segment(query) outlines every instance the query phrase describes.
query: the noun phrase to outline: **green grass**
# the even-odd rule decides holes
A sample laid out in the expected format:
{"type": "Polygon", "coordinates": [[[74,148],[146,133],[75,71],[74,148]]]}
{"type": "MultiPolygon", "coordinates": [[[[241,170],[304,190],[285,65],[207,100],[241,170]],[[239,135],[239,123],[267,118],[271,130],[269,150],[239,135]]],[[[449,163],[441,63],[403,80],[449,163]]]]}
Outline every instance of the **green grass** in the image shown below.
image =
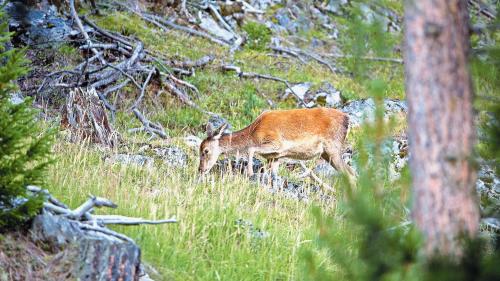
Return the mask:
{"type": "MultiPolygon", "coordinates": [[[[50,171],[49,191],[56,197],[72,207],[78,206],[91,194],[109,198],[119,205],[117,210],[97,210],[97,213],[109,213],[153,219],[159,219],[174,216],[180,221],[174,225],[115,227],[113,228],[130,236],[141,246],[145,261],[158,269],[164,280],[299,280],[299,252],[310,248],[315,234],[314,222],[309,211],[311,205],[286,198],[279,194],[272,194],[243,177],[231,176],[211,180],[205,183],[199,183],[196,174],[196,155],[192,154],[189,165],[185,168],[174,169],[158,164],[152,169],[148,169],[108,164],[102,158],[102,152],[86,145],[60,144],[55,147],[55,162],[50,171]],[[253,238],[248,231],[235,223],[239,219],[250,221],[257,227],[269,233],[269,237],[261,239],[253,238]]],[[[334,212],[335,205],[321,206],[327,212],[334,212]]]]}

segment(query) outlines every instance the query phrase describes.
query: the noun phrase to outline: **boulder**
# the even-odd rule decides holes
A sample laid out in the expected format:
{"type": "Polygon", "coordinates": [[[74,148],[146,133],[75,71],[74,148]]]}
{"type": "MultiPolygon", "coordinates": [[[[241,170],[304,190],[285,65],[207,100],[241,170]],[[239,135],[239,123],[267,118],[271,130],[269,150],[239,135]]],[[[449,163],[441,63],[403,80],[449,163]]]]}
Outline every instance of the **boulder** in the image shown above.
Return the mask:
{"type": "Polygon", "coordinates": [[[316,166],[313,170],[314,173],[321,177],[326,178],[338,176],[339,172],[334,169],[328,162],[324,161],[317,165],[316,166]]]}
{"type": "Polygon", "coordinates": [[[123,154],[116,154],[108,157],[105,161],[108,163],[115,164],[115,163],[127,165],[131,165],[135,166],[140,167],[152,168],[154,163],[154,159],[151,157],[141,155],[123,154]]]}
{"type": "Polygon", "coordinates": [[[155,148],[152,150],[156,153],[155,154],[161,157],[165,165],[172,167],[181,168],[186,166],[188,161],[188,157],[186,153],[181,148],[174,146],[170,146],[168,147],[159,148],[155,148]]]}
{"type": "Polygon", "coordinates": [[[212,125],[213,128],[220,128],[223,124],[227,124],[227,126],[224,132],[227,133],[231,133],[232,129],[232,127],[230,123],[224,118],[218,115],[211,115],[208,121],[208,123],[212,125]]]}
{"type": "MultiPolygon", "coordinates": [[[[243,174],[247,171],[248,161],[246,158],[240,158],[238,159],[234,158],[226,159],[218,160],[214,168],[215,171],[222,174],[229,172],[243,174]]],[[[252,164],[254,173],[257,173],[263,170],[264,166],[262,162],[258,158],[253,158],[253,162],[252,164]]]]}
{"type": "Polygon", "coordinates": [[[219,26],[219,25],[211,16],[206,13],[200,13],[199,16],[200,23],[199,24],[200,27],[209,33],[226,41],[229,42],[233,41],[235,39],[235,35],[231,32],[219,26]]]}
{"type": "Polygon", "coordinates": [[[236,228],[237,227],[247,231],[247,234],[253,239],[263,239],[269,237],[270,235],[269,233],[259,228],[254,226],[254,224],[250,221],[242,219],[239,219],[235,221],[236,228]]]}
{"type": "Polygon", "coordinates": [[[20,31],[19,40],[25,44],[37,48],[43,48],[60,45],[67,40],[70,36],[74,34],[70,21],[60,17],[55,6],[46,6],[41,10],[35,9],[20,1],[9,1],[5,8],[5,9],[10,17],[9,22],[9,29],[15,31],[20,31]]]}
{"type": "Polygon", "coordinates": [[[9,100],[11,104],[16,105],[23,103],[25,99],[21,93],[20,92],[16,92],[11,94],[9,100]]]}
{"type": "Polygon", "coordinates": [[[293,92],[296,96],[302,100],[304,100],[308,91],[309,91],[312,85],[312,83],[310,82],[306,82],[298,84],[297,84],[291,87],[291,89],[286,89],[284,98],[285,98],[293,92]]]}
{"type": "Polygon", "coordinates": [[[344,98],[339,90],[337,90],[334,86],[327,82],[324,82],[314,95],[314,99],[316,104],[319,105],[334,108],[340,108],[344,102],[344,98]]]}
{"type": "Polygon", "coordinates": [[[129,281],[138,280],[140,271],[140,265],[141,259],[140,248],[132,242],[123,241],[111,236],[96,232],[81,230],[77,222],[69,220],[63,217],[45,213],[35,217],[30,231],[32,240],[36,243],[41,243],[48,246],[54,251],[66,250],[70,252],[66,257],[68,263],[72,264],[72,274],[75,279],[84,281],[97,280],[118,280],[129,281]]]}
{"type": "MultiPolygon", "coordinates": [[[[353,127],[361,126],[365,121],[373,122],[375,115],[375,104],[374,99],[371,98],[367,99],[354,100],[349,102],[340,108],[340,110],[349,115],[350,121],[350,126],[353,127]]],[[[384,109],[385,107],[384,118],[387,119],[391,117],[399,114],[406,115],[408,108],[406,102],[404,101],[393,99],[384,99],[384,109]]]]}
{"type": "Polygon", "coordinates": [[[191,148],[198,149],[202,141],[203,140],[193,135],[190,135],[183,138],[183,142],[189,147],[191,148]]]}

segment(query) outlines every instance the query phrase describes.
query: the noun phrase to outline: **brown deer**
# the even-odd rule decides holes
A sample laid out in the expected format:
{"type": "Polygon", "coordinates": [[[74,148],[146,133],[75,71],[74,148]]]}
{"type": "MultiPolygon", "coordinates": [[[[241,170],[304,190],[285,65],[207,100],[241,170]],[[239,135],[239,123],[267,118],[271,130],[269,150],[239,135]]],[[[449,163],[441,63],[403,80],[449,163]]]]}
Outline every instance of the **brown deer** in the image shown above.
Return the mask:
{"type": "Polygon", "coordinates": [[[345,173],[352,178],[354,174],[351,168],[341,158],[343,145],[347,134],[349,120],[346,114],[335,109],[325,108],[316,108],[312,109],[274,110],[264,112],[251,124],[242,130],[228,134],[224,134],[227,123],[215,130],[211,125],[207,126],[207,138],[200,144],[200,159],[199,172],[206,175],[216,162],[220,154],[233,153],[247,154],[249,160],[247,170],[249,176],[253,175],[252,161],[254,154],[260,155],[267,160],[273,177],[277,176],[278,169],[281,158],[289,158],[301,160],[305,160],[320,156],[327,161],[337,170],[345,173]]]}

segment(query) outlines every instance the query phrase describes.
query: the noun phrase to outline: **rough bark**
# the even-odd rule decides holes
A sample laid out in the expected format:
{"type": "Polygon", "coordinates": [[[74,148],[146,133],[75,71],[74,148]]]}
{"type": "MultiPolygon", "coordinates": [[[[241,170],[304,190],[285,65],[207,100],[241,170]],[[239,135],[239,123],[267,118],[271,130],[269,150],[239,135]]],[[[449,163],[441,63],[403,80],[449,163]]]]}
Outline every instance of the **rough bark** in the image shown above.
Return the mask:
{"type": "Polygon", "coordinates": [[[465,236],[473,237],[478,230],[479,218],[479,210],[474,191],[474,184],[476,176],[471,158],[475,137],[473,121],[472,99],[473,95],[468,66],[469,43],[467,1],[461,0],[407,0],[405,18],[406,29],[405,38],[405,57],[406,87],[409,106],[409,119],[410,165],[413,178],[413,217],[425,240],[425,251],[427,255],[439,254],[444,255],[460,255],[462,246],[458,238],[465,236]]]}

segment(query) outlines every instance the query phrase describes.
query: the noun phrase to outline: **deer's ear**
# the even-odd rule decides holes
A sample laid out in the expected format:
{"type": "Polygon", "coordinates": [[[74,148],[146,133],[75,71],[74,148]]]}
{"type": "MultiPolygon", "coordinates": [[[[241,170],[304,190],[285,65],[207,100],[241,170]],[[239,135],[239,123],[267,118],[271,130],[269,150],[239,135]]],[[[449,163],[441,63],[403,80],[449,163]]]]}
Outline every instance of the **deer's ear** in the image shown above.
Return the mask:
{"type": "Polygon", "coordinates": [[[211,123],[209,123],[206,125],[206,129],[207,137],[213,137],[215,132],[215,129],[211,123]]]}
{"type": "Polygon", "coordinates": [[[229,124],[225,123],[222,125],[216,130],[215,131],[212,137],[215,139],[220,139],[220,138],[224,132],[228,125],[229,124]]]}

